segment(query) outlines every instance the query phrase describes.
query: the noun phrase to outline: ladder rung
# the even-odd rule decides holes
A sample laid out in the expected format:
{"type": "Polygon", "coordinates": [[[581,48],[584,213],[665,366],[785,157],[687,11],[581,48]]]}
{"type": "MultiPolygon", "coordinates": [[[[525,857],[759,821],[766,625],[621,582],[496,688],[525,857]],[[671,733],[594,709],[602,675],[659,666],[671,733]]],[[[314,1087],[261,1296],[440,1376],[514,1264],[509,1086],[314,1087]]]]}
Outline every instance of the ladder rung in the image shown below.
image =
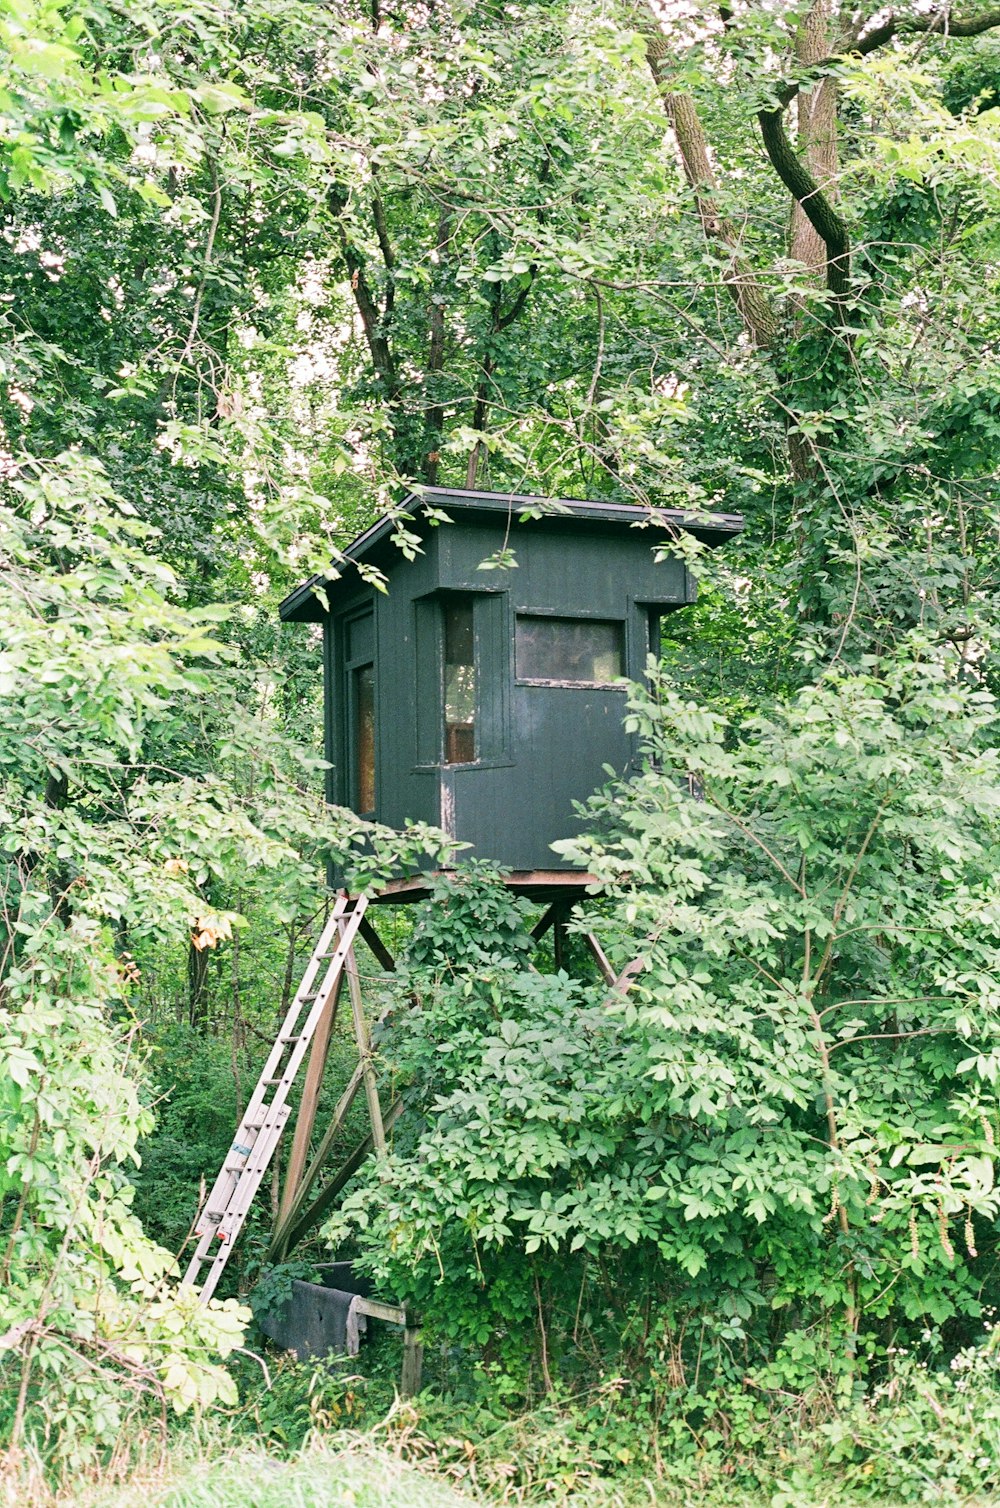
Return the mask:
{"type": "Polygon", "coordinates": [[[289,1045],[301,1041],[303,1034],[298,1034],[296,1035],[280,1036],[278,1039],[280,1043],[289,1045]]]}
{"type": "Polygon", "coordinates": [[[239,1164],[237,1165],[225,1165],[224,1170],[226,1172],[238,1175],[247,1170],[245,1164],[239,1164]]]}
{"type": "Polygon", "coordinates": [[[262,1080],[263,1084],[269,1086],[283,1083],[284,1075],[278,1075],[278,1076],[267,1078],[262,1080]]]}

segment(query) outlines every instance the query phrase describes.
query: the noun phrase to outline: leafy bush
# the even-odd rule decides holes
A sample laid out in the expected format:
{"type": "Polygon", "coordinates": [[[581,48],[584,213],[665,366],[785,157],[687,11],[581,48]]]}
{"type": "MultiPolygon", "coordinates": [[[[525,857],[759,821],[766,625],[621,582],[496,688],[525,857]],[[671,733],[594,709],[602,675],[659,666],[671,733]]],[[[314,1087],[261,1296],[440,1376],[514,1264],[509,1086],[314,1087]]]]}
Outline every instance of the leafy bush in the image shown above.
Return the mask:
{"type": "Polygon", "coordinates": [[[525,968],[524,937],[490,940],[491,907],[477,881],[450,898],[449,937],[479,926],[469,968],[433,956],[440,902],[417,922],[421,968],[407,982],[417,1003],[399,1012],[382,1051],[419,1109],[399,1129],[393,1156],[369,1173],[328,1230],[338,1241],[352,1236],[384,1286],[423,1311],[433,1331],[485,1351],[520,1378],[550,1384],[561,1365],[569,1376],[615,1354],[650,1368],[658,1345],[678,1386],[740,1380],[749,1366],[780,1359],[788,1387],[818,1370],[848,1387],[893,1325],[968,1325],[981,1311],[979,1268],[992,1245],[1000,997],[995,984],[1000,926],[996,705],[945,660],[920,646],[875,675],[834,671],[769,716],[732,727],[656,682],[656,695],[634,692],[631,716],[649,751],[646,773],[593,799],[587,814],[602,835],[559,845],[603,880],[616,905],[598,924],[613,959],[643,962],[627,996],[525,968]]]}
{"type": "Polygon", "coordinates": [[[185,1023],[142,1032],[142,1041],[147,1053],[147,1074],[156,1096],[154,1108],[155,1124],[141,1144],[141,1165],[131,1173],[136,1207],[147,1233],[170,1250],[177,1251],[187,1235],[195,1212],[200,1178],[211,1176],[228,1151],[238,1119],[229,1042],[200,1032],[185,1023]]]}
{"type": "Polygon", "coordinates": [[[639,954],[645,967],[622,1017],[646,1058],[646,1120],[667,1132],[661,1171],[647,1195],[663,1208],[661,1249],[692,1274],[709,1271],[717,1288],[743,1293],[746,1305],[827,1315],[852,1337],[864,1322],[889,1318],[935,1323],[980,1312],[974,1265],[998,1209],[994,1180],[1000,1003],[995,984],[999,937],[997,708],[989,693],[960,676],[958,664],[916,642],[900,660],[856,673],[834,670],[766,718],[748,719],[739,729],[677,696],[664,684],[633,699],[633,724],[643,735],[654,766],[634,784],[591,804],[591,819],[615,825],[609,837],[560,846],[610,883],[628,927],[608,942],[619,959],[639,954]]]}
{"type": "MultiPolygon", "coordinates": [[[[234,1396],[233,1383],[213,1360],[240,1342],[246,1315],[235,1303],[202,1309],[192,1293],[178,1294],[166,1281],[173,1259],[147,1239],[130,1211],[131,1191],[121,1171],[151,1123],[138,1095],[134,1028],[126,1005],[135,965],[120,955],[120,928],[131,925],[137,937],[188,933],[192,921],[212,937],[226,933],[232,919],[212,912],[190,885],[187,863],[171,865],[149,791],[138,786],[129,814],[114,813],[113,793],[144,745],[170,723],[169,697],[196,694],[205,680],[189,661],[217,653],[203,626],[208,613],[188,613],[171,601],[171,577],[146,551],[149,532],[108,489],[99,470],[78,457],[14,482],[2,513],[0,798],[5,829],[2,988],[0,999],[0,1119],[2,1223],[5,1245],[0,1303],[3,1432],[16,1451],[27,1440],[75,1465],[117,1438],[125,1414],[151,1394],[180,1409],[234,1396]]],[[[194,820],[190,790],[165,792],[162,828],[194,820]]]]}
{"type": "Polygon", "coordinates": [[[180,1410],[236,1396],[231,1379],[217,1361],[239,1343],[249,1313],[231,1301],[202,1308],[192,1292],[175,1289],[173,1257],[145,1236],[131,1211],[132,1191],[123,1173],[153,1121],[141,1097],[142,1057],[130,1003],[144,950],[211,950],[244,922],[240,914],[209,899],[212,885],[233,895],[251,874],[267,873],[260,910],[284,918],[324,893],[322,862],[332,852],[363,875],[383,873],[395,858],[440,848],[436,835],[383,833],[298,792],[294,750],[280,758],[205,669],[224,652],[206,631],[218,612],[189,608],[171,572],[155,557],[155,534],[111,488],[100,466],[76,453],[48,466],[27,467],[7,484],[0,508],[0,1037],[0,1355],[0,1429],[15,1452],[29,1445],[73,1467],[117,1442],[125,1414],[153,1400],[180,1410]],[[212,775],[187,774],[192,727],[208,729],[207,742],[259,761],[249,797],[212,775]]]}

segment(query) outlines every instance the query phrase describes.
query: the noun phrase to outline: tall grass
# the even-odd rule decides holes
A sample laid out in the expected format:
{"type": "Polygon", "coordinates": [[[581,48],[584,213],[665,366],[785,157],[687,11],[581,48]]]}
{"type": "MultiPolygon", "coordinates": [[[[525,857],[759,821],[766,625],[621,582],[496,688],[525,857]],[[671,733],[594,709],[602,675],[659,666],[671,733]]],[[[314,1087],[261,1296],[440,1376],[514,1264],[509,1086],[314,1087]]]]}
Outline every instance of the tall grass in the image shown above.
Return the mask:
{"type": "Polygon", "coordinates": [[[341,1508],[458,1508],[476,1501],[387,1454],[355,1451],[331,1453],[315,1448],[290,1461],[279,1461],[258,1452],[246,1452],[210,1465],[194,1465],[150,1495],[148,1486],[132,1485],[95,1504],[93,1508],[341,1508]]]}
{"type": "Polygon", "coordinates": [[[112,1487],[105,1477],[68,1483],[58,1492],[50,1491],[42,1474],[30,1471],[23,1460],[18,1471],[0,1457],[0,1505],[4,1508],[464,1508],[481,1501],[365,1442],[331,1451],[318,1442],[310,1448],[282,1461],[257,1448],[183,1449],[136,1466],[126,1480],[112,1487]]]}

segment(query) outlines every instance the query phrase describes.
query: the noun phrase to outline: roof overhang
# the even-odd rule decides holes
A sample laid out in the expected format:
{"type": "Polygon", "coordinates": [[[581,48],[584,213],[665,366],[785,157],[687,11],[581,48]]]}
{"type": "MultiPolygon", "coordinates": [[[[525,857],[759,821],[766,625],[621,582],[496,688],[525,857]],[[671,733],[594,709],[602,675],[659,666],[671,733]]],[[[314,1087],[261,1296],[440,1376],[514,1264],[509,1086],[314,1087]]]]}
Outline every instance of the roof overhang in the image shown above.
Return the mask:
{"type": "Polygon", "coordinates": [[[410,493],[393,513],[382,517],[348,545],[343,553],[343,560],[325,574],[316,574],[296,587],[278,606],[281,620],[297,622],[322,621],[327,612],[317,591],[328,591],[342,581],[351,563],[373,562],[391,540],[401,514],[419,519],[423,508],[459,511],[465,516],[520,515],[527,511],[549,523],[562,522],[593,527],[649,528],[665,539],[686,532],[714,549],[740,533],[743,527],[742,515],[652,508],[640,505],[594,500],[544,498],[510,492],[486,492],[434,487],[410,493]]]}

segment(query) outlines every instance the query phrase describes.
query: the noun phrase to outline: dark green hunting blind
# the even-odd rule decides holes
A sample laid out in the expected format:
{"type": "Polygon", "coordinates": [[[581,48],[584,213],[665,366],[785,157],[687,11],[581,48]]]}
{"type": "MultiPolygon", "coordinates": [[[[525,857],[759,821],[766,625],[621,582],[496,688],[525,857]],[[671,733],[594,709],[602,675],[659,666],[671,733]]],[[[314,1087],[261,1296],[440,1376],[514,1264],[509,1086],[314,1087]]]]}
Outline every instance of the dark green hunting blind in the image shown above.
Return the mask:
{"type": "Polygon", "coordinates": [[[739,532],[743,520],[732,515],[697,516],[608,502],[552,501],[523,496],[433,488],[405,500],[406,532],[420,536],[419,554],[407,559],[395,541],[393,521],[380,521],[351,544],[337,579],[312,578],[288,595],[280,609],[283,620],[323,623],[328,799],[398,829],[410,820],[434,824],[484,858],[523,872],[552,869],[550,844],[579,830],[573,807],[605,780],[604,765],[626,774],[636,758],[635,740],[624,730],[625,678],[641,679],[649,650],[658,649],[661,618],[695,600],[695,585],[682,560],[656,552],[683,531],[715,547],[739,532]],[[388,591],[378,591],[362,573],[369,567],[381,573],[388,591]],[[426,509],[447,511],[448,524],[427,516],[426,509]]]}
{"type": "MultiPolygon", "coordinates": [[[[550,844],[577,829],[573,806],[602,782],[605,765],[625,775],[638,752],[624,726],[625,678],[640,679],[664,615],[694,601],[694,585],[682,560],[659,550],[685,530],[713,547],[740,531],[741,519],[727,514],[698,518],[613,503],[572,501],[555,504],[513,495],[431,489],[403,504],[412,559],[398,548],[394,521],[377,523],[350,546],[339,575],[306,581],[280,605],[283,619],[323,624],[328,799],[395,828],[417,819],[439,827],[483,857],[512,869],[504,882],[519,893],[546,903],[533,937],[552,929],[554,966],[561,969],[569,909],[582,901],[591,878],[577,871],[553,870],[550,844]]],[[[380,1097],[354,944],[363,939],[384,969],[396,966],[368,914],[369,902],[399,904],[427,892],[426,877],[407,876],[372,896],[338,891],[214,1185],[198,1214],[195,1245],[184,1281],[211,1298],[291,1113],[290,1092],[308,1057],[268,1258],[280,1262],[324,1218],[367,1155],[385,1156],[392,1127],[406,1106],[395,1085],[385,1104],[380,1097]],[[326,1060],[345,979],[359,1059],[317,1144],[314,1139],[326,1060]],[[363,1087],[371,1129],[334,1174],[326,1167],[353,1101],[363,1087]]],[[[368,1318],[403,1327],[403,1393],[420,1389],[419,1323],[405,1307],[373,1299],[355,1283],[349,1263],[339,1263],[324,1284],[296,1282],[287,1303],[264,1326],[279,1343],[309,1355],[342,1348],[353,1354],[368,1318]]],[[[592,932],[580,932],[610,990],[625,993],[640,965],[637,959],[616,972],[592,932]]]]}

